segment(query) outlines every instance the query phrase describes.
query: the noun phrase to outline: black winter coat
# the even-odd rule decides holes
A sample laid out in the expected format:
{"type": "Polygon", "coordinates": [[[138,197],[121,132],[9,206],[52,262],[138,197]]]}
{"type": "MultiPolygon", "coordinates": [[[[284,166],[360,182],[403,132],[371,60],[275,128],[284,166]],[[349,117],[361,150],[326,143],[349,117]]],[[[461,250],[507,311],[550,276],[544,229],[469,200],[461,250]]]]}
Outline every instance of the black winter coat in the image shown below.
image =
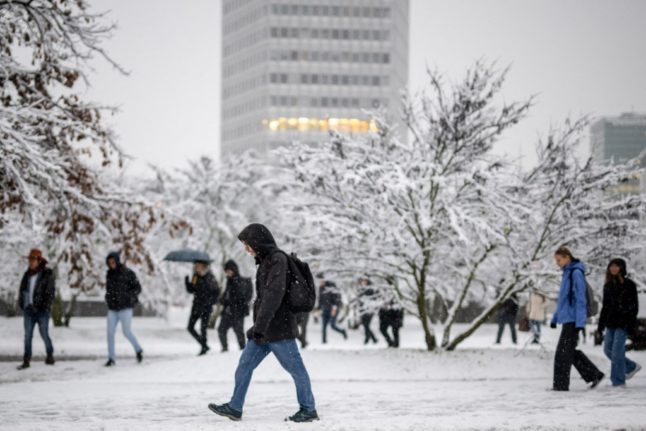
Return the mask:
{"type": "Polygon", "coordinates": [[[515,317],[518,313],[519,309],[518,299],[514,296],[512,296],[503,303],[501,307],[501,315],[511,316],[515,317]]]}
{"type": "Polygon", "coordinates": [[[251,280],[252,279],[241,277],[238,275],[227,279],[226,288],[220,302],[223,306],[223,313],[231,316],[235,318],[240,318],[249,315],[249,304],[251,301],[253,294],[253,286],[251,280]]]}
{"type": "MultiPolygon", "coordinates": [[[[55,278],[52,269],[45,267],[37,275],[37,279],[33,295],[32,308],[36,311],[50,311],[55,297],[55,278]]],[[[29,271],[26,271],[22,278],[19,290],[19,306],[21,310],[25,310],[27,308],[29,300],[29,271]]]]}
{"type": "Polygon", "coordinates": [[[194,274],[192,280],[186,282],[186,288],[187,292],[194,295],[193,304],[193,309],[201,309],[210,308],[217,302],[220,295],[220,288],[215,277],[211,271],[209,271],[204,275],[194,274]]]}
{"type": "Polygon", "coordinates": [[[636,284],[632,280],[625,278],[623,285],[617,280],[612,280],[604,285],[603,294],[603,302],[598,327],[601,333],[606,328],[622,328],[631,331],[636,327],[639,304],[636,284]]]}
{"type": "Polygon", "coordinates": [[[105,299],[109,310],[119,311],[120,310],[132,308],[138,303],[138,296],[141,292],[141,286],[134,271],[122,264],[118,264],[115,270],[109,269],[106,276],[106,292],[105,299]]]}
{"type": "Polygon", "coordinates": [[[295,316],[290,310],[288,299],[286,294],[288,278],[288,263],[287,256],[279,250],[271,233],[265,226],[258,224],[252,224],[247,227],[239,234],[238,238],[249,245],[256,254],[256,261],[258,265],[256,277],[256,298],[253,308],[253,326],[247,334],[260,344],[275,342],[288,339],[295,339],[298,335],[298,329],[295,316]]]}
{"type": "Polygon", "coordinates": [[[336,286],[336,284],[330,281],[326,281],[320,289],[319,294],[319,304],[318,308],[324,311],[328,311],[334,307],[340,308],[342,304],[342,299],[340,294],[336,286]]]}
{"type": "Polygon", "coordinates": [[[383,308],[379,310],[378,316],[380,321],[380,324],[390,326],[397,328],[401,328],[403,326],[404,312],[403,308],[383,308]]]}

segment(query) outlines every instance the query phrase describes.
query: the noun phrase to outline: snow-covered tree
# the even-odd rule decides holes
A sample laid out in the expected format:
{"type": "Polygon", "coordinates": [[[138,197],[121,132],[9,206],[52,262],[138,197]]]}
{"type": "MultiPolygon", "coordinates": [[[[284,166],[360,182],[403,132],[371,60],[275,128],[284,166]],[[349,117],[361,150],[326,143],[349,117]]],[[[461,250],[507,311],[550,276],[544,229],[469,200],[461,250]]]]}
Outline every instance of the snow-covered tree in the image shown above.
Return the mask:
{"type": "Polygon", "coordinates": [[[376,117],[379,133],[362,137],[333,134],[330,141],[318,146],[292,148],[281,155],[295,175],[291,206],[315,228],[312,241],[320,246],[314,257],[320,265],[342,276],[356,277],[367,274],[385,294],[394,291],[404,307],[421,321],[429,351],[438,345],[452,350],[492,315],[507,298],[555,274],[551,267],[551,254],[559,244],[573,244],[584,253],[602,234],[610,235],[627,249],[636,247],[635,236],[625,234],[635,227],[633,218],[622,209],[637,202],[604,203],[600,193],[630,173],[630,167],[617,165],[595,166],[590,162],[577,164],[573,139],[584,123],[576,124],[538,146],[540,162],[530,173],[523,173],[490,150],[503,133],[522,119],[533,101],[503,103],[499,96],[506,74],[489,65],[477,63],[458,84],[446,84],[436,72],[429,73],[431,94],[403,99],[403,122],[411,139],[400,142],[385,120],[376,117]],[[451,339],[451,330],[459,308],[476,299],[486,310],[461,334],[451,339]],[[441,343],[437,341],[430,318],[432,301],[439,301],[447,311],[441,343]],[[606,229],[610,223],[624,228],[606,229]]]}
{"type": "Polygon", "coordinates": [[[50,261],[65,264],[70,286],[91,289],[99,275],[87,273],[93,266],[93,246],[96,239],[117,244],[129,260],[152,268],[152,261],[142,246],[146,232],[151,228],[156,219],[153,208],[144,201],[102,181],[88,161],[94,156],[94,165],[109,165],[116,159],[121,159],[121,152],[101,117],[111,110],[85,100],[82,95],[88,60],[98,56],[119,68],[103,51],[100,42],[111,34],[113,26],[104,24],[104,16],[91,13],[85,0],[0,0],[0,228],[15,222],[42,228],[50,251],[50,261]]]}

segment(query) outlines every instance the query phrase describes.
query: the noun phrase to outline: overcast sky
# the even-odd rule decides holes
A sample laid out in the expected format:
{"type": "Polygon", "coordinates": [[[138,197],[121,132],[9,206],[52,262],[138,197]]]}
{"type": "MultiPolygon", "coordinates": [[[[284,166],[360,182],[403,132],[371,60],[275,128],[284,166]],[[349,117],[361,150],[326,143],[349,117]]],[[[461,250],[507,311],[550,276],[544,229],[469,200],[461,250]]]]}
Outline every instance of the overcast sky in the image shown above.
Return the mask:
{"type": "MultiPolygon", "coordinates": [[[[507,100],[523,99],[533,94],[538,95],[537,103],[526,120],[507,135],[497,148],[499,152],[522,158],[526,166],[534,160],[532,143],[552,125],[559,125],[567,116],[594,115],[614,115],[631,110],[646,112],[646,0],[411,0],[410,45],[410,89],[419,91],[426,83],[426,64],[445,72],[448,79],[458,79],[477,58],[496,60],[501,66],[512,65],[504,95],[507,100]]],[[[118,29],[105,46],[114,59],[132,72],[124,77],[104,62],[95,61],[89,94],[93,100],[121,107],[121,112],[108,120],[120,137],[121,146],[136,159],[132,168],[141,173],[148,162],[167,167],[182,166],[187,158],[194,158],[204,154],[217,156],[219,142],[221,21],[220,0],[91,0],[95,11],[110,11],[109,19],[118,24],[118,29]]]]}

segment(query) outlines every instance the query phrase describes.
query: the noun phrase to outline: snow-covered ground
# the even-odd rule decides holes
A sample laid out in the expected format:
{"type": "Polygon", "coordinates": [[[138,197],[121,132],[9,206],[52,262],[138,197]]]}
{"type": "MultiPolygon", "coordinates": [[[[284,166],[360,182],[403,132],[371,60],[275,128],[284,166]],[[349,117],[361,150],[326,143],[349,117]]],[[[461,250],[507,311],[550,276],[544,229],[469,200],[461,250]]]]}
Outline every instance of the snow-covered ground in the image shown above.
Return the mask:
{"type": "MultiPolygon", "coordinates": [[[[214,330],[209,332],[213,351],[205,357],[194,357],[199,347],[184,330],[185,313],[177,312],[170,320],[140,318],[135,320],[134,329],[146,353],[144,364],[136,364],[131,349],[120,333],[117,337],[117,367],[108,370],[102,366],[105,360],[105,322],[101,319],[73,319],[71,328],[53,328],[51,332],[59,362],[53,367],[45,366],[39,358],[28,371],[17,371],[15,358],[21,356],[22,320],[18,318],[0,320],[0,430],[271,430],[298,429],[321,430],[472,430],[490,429],[573,430],[646,429],[646,371],[634,378],[625,390],[609,389],[607,379],[598,390],[588,391],[574,370],[570,393],[554,393],[547,391],[551,384],[552,352],[559,332],[545,329],[545,343],[550,352],[544,355],[536,348],[519,351],[528,334],[521,334],[521,346],[513,347],[506,332],[503,345],[494,347],[495,325],[486,325],[458,351],[449,353],[426,353],[422,348],[423,338],[419,326],[409,317],[402,335],[403,349],[387,350],[382,343],[364,348],[360,331],[351,331],[349,340],[345,341],[336,333],[329,334],[330,344],[321,346],[319,325],[311,324],[309,335],[312,345],[302,353],[311,374],[321,422],[306,425],[284,424],[283,418],[297,409],[294,389],[289,377],[271,355],[257,370],[248,395],[243,422],[234,423],[214,415],[206,407],[208,402],[227,402],[233,386],[233,373],[238,357],[237,349],[221,355],[214,330]]],[[[589,344],[583,347],[602,370],[608,373],[609,366],[600,349],[589,344]]],[[[41,359],[44,351],[40,337],[35,333],[34,354],[41,359]]],[[[630,354],[638,362],[646,365],[646,353],[630,354]]]]}

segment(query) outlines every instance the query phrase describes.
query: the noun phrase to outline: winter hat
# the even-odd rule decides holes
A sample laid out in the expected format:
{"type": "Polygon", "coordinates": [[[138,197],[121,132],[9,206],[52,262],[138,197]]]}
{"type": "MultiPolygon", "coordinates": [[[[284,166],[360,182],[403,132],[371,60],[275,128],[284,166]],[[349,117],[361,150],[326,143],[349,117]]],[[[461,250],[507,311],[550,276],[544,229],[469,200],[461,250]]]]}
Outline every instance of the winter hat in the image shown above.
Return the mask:
{"type": "Polygon", "coordinates": [[[610,261],[608,265],[608,270],[610,266],[615,265],[619,266],[620,270],[620,273],[622,277],[626,277],[627,273],[627,268],[626,261],[623,259],[619,258],[615,258],[610,261]]]}
{"type": "Polygon", "coordinates": [[[29,258],[27,259],[35,259],[39,261],[46,261],[43,257],[42,251],[40,249],[34,248],[35,249],[31,249],[27,257],[29,258]]]}
{"type": "Polygon", "coordinates": [[[226,271],[230,270],[236,274],[237,275],[239,275],[239,270],[238,266],[234,260],[229,260],[225,263],[224,268],[225,272],[226,271]]]}

